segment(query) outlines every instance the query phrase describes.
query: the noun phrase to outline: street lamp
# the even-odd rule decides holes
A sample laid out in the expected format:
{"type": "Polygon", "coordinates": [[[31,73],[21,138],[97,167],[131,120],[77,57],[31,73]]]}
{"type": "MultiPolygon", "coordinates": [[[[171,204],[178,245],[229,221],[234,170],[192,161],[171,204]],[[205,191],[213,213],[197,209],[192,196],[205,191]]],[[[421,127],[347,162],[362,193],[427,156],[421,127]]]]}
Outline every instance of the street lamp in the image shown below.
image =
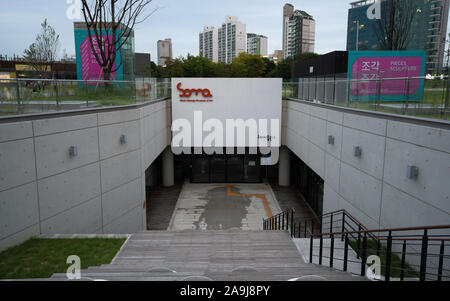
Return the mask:
{"type": "Polygon", "coordinates": [[[363,29],[365,25],[363,24],[360,25],[360,21],[358,20],[352,22],[355,24],[356,24],[357,28],[356,45],[356,51],[360,50],[359,49],[359,30],[363,29]]]}

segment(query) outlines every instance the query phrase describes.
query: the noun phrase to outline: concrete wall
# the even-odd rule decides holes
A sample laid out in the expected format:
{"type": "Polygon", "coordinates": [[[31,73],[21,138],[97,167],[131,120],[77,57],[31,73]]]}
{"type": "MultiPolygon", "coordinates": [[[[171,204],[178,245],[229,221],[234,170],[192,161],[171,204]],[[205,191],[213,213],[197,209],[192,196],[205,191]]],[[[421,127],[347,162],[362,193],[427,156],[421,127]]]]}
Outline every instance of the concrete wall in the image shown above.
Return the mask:
{"type": "Polygon", "coordinates": [[[283,101],[283,143],[324,179],[324,213],[340,209],[346,209],[370,229],[394,227],[406,227],[449,224],[450,216],[450,123],[444,122],[419,120],[412,118],[401,118],[380,114],[361,113],[356,111],[299,101],[283,101]],[[406,177],[408,164],[418,166],[419,170],[418,180],[411,180],[406,177]],[[353,146],[361,146],[363,155],[359,158],[353,156],[353,146]],[[335,141],[334,145],[328,145],[328,135],[334,136],[335,141]]]}
{"type": "Polygon", "coordinates": [[[146,229],[145,198],[145,170],[168,144],[167,135],[167,101],[161,101],[149,104],[129,107],[118,110],[88,110],[74,114],[52,114],[47,118],[40,116],[9,123],[0,123],[0,250],[21,242],[32,236],[41,234],[94,233],[128,233],[146,229]],[[68,149],[75,144],[78,149],[78,156],[70,157],[68,149]],[[127,144],[120,144],[120,135],[127,135],[127,144]]]}

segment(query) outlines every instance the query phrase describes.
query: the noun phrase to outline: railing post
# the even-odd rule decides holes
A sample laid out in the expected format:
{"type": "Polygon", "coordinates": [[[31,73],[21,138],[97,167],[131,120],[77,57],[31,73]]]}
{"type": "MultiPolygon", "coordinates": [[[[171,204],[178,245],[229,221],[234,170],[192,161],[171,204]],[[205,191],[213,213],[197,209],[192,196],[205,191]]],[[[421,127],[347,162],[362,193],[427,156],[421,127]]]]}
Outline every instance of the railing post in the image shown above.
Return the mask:
{"type": "Polygon", "coordinates": [[[86,80],[84,83],[85,88],[86,100],[86,107],[87,107],[89,106],[88,101],[89,103],[88,92],[88,86],[86,80]]]}
{"type": "Polygon", "coordinates": [[[362,248],[361,265],[361,276],[365,276],[366,272],[367,253],[367,232],[364,232],[362,248]]]}
{"type": "Polygon", "coordinates": [[[335,235],[331,234],[331,238],[330,255],[330,265],[329,265],[332,269],[333,265],[334,251],[334,236],[335,235]]]}
{"type": "Polygon", "coordinates": [[[408,109],[409,102],[410,86],[410,79],[408,76],[407,81],[407,88],[406,99],[404,113],[406,116],[408,109]]]}
{"type": "Polygon", "coordinates": [[[347,234],[346,232],[344,242],[345,240],[344,249],[344,264],[343,269],[345,273],[347,271],[348,255],[348,244],[349,246],[348,232],[347,234]]]}
{"type": "Polygon", "coordinates": [[[381,79],[378,79],[378,83],[377,87],[378,85],[377,92],[377,109],[379,109],[381,102],[381,79]]]}
{"type": "Polygon", "coordinates": [[[320,219],[320,234],[322,234],[323,219],[323,216],[321,216],[320,219]]]}
{"type": "MultiPolygon", "coordinates": [[[[360,257],[360,248],[361,238],[361,234],[362,233],[358,232],[357,248],[357,259],[361,258],[360,257]]],[[[358,225],[358,231],[361,231],[361,225],[358,225]]]]}
{"type": "Polygon", "coordinates": [[[283,230],[284,232],[285,228],[285,212],[283,212],[282,217],[282,223],[281,230],[283,230]]]}
{"type": "Polygon", "coordinates": [[[341,231],[342,233],[341,237],[341,241],[344,241],[345,224],[345,211],[343,211],[342,214],[342,227],[341,231]]]}
{"type": "Polygon", "coordinates": [[[405,260],[406,258],[406,240],[404,240],[403,243],[402,250],[401,267],[400,276],[400,280],[403,281],[404,279],[405,260]]]}
{"type": "Polygon", "coordinates": [[[278,215],[278,226],[277,224],[278,229],[276,230],[280,231],[281,229],[281,217],[282,216],[278,215]]]}
{"type": "Polygon", "coordinates": [[[307,220],[305,220],[304,235],[306,239],[307,237],[307,220]]]}
{"type": "Polygon", "coordinates": [[[330,232],[328,233],[333,233],[333,214],[331,214],[330,221],[330,232]]]}
{"type": "Polygon", "coordinates": [[[427,260],[428,244],[428,232],[426,228],[424,231],[424,234],[422,240],[421,256],[420,271],[420,281],[425,281],[426,277],[427,260]]]}
{"type": "Polygon", "coordinates": [[[313,261],[313,235],[311,235],[310,240],[310,263],[314,262],[313,261]]]}
{"type": "Polygon", "coordinates": [[[56,107],[59,108],[59,100],[58,87],[58,83],[55,79],[53,80],[54,82],[55,95],[56,101],[56,107]]]}
{"type": "Polygon", "coordinates": [[[376,253],[378,257],[380,255],[381,243],[379,239],[377,239],[377,252],[376,253]]]}
{"type": "Polygon", "coordinates": [[[323,247],[323,237],[320,233],[320,241],[319,256],[319,265],[322,265],[322,261],[323,247]]]}
{"type": "Polygon", "coordinates": [[[392,241],[392,231],[389,231],[388,238],[387,237],[386,256],[385,277],[385,281],[390,281],[391,263],[391,259],[392,241]]]}
{"type": "Polygon", "coordinates": [[[443,239],[440,248],[439,262],[438,269],[438,277],[437,279],[438,281],[442,281],[443,265],[444,254],[445,246],[445,242],[443,239]]]}
{"type": "Polygon", "coordinates": [[[295,237],[295,233],[294,218],[294,211],[295,210],[291,209],[291,227],[292,237],[295,237]]]}

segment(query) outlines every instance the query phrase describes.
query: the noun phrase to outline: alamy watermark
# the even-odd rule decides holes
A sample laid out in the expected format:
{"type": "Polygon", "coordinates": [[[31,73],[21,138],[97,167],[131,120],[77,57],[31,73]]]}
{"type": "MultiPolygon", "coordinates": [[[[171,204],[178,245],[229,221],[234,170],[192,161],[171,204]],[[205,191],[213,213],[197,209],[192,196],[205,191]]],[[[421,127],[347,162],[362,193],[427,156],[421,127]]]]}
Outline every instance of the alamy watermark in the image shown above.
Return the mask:
{"type": "Polygon", "coordinates": [[[276,164],[279,158],[280,136],[280,119],[249,119],[245,120],[241,119],[226,119],[224,124],[221,120],[213,118],[203,121],[203,111],[194,111],[193,125],[189,120],[182,118],[177,119],[173,121],[171,129],[173,133],[172,144],[172,152],[177,155],[182,154],[191,154],[194,147],[194,154],[200,154],[204,153],[210,155],[215,154],[223,154],[225,148],[226,154],[235,154],[237,149],[237,154],[244,154],[248,148],[250,154],[260,154],[271,157],[272,166],[276,164]]]}
{"type": "Polygon", "coordinates": [[[70,255],[69,257],[68,255],[66,262],[67,264],[71,264],[68,268],[66,272],[66,275],[69,280],[80,280],[81,278],[81,261],[79,256],[75,255],[70,255]]]}
{"type": "Polygon", "coordinates": [[[372,5],[371,4],[367,10],[367,18],[370,20],[376,20],[374,19],[380,20],[381,18],[381,0],[375,0],[375,1],[372,5]]]}
{"type": "Polygon", "coordinates": [[[379,256],[375,255],[372,255],[367,258],[367,263],[368,267],[366,271],[366,276],[371,280],[381,280],[381,260],[379,256]]]}

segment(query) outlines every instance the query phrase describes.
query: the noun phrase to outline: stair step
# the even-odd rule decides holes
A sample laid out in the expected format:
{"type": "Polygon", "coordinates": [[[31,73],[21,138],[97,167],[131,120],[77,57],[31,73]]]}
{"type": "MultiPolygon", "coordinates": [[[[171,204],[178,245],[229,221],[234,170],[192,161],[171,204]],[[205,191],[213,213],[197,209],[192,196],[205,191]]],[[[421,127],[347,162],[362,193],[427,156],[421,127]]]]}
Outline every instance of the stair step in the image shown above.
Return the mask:
{"type": "MultiPolygon", "coordinates": [[[[190,230],[173,232],[161,231],[143,231],[132,235],[115,259],[113,263],[89,268],[81,272],[83,277],[91,279],[118,280],[180,280],[190,276],[196,276],[207,277],[213,280],[234,281],[238,280],[283,281],[309,275],[317,275],[330,280],[368,280],[361,277],[355,277],[347,273],[305,262],[301,255],[305,252],[302,248],[309,247],[309,238],[305,241],[292,240],[287,231],[257,231],[223,230],[203,231],[190,230]],[[166,268],[177,272],[175,273],[165,270],[166,268]]],[[[66,280],[66,274],[54,274],[51,279],[66,280]]]]}

